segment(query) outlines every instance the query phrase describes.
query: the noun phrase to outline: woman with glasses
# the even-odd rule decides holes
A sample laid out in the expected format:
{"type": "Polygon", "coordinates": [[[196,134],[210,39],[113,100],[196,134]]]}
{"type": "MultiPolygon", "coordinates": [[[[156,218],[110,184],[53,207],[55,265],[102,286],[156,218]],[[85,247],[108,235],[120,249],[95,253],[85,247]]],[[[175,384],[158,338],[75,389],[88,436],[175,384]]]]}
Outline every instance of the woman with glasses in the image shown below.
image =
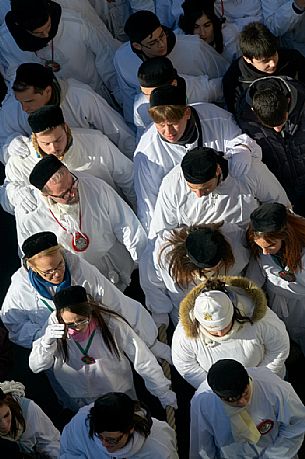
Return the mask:
{"type": "Polygon", "coordinates": [[[163,322],[167,326],[170,317],[173,324],[177,325],[179,318],[179,304],[187,293],[206,278],[219,275],[241,275],[249,260],[249,252],[246,247],[245,232],[235,224],[221,222],[216,224],[206,224],[194,225],[189,227],[185,226],[171,231],[165,231],[158,236],[155,243],[151,242],[147,247],[146,251],[140,262],[141,285],[145,293],[147,307],[151,310],[153,318],[159,327],[163,322]]]}
{"type": "Polygon", "coordinates": [[[124,295],[93,266],[81,258],[64,249],[59,245],[55,234],[48,231],[33,234],[23,242],[22,248],[24,255],[24,265],[12,276],[11,283],[5,298],[0,312],[0,316],[9,333],[10,340],[17,344],[26,348],[32,348],[32,342],[41,336],[42,328],[52,312],[56,309],[53,300],[54,294],[71,285],[82,285],[91,296],[97,301],[108,305],[114,311],[122,314],[156,356],[170,360],[170,351],[168,347],[157,341],[157,329],[150,315],[140,303],[124,295]]]}
{"type": "Polygon", "coordinates": [[[225,58],[230,63],[240,55],[238,44],[238,38],[239,32],[237,28],[234,24],[227,24],[214,13],[214,1],[198,0],[185,0],[182,5],[183,13],[180,17],[179,22],[180,29],[187,35],[197,35],[225,58]]]}
{"type": "Polygon", "coordinates": [[[250,224],[248,230],[248,238],[253,255],[259,264],[256,263],[253,271],[250,263],[249,275],[266,288],[271,309],[284,321],[290,336],[301,348],[305,355],[305,305],[304,301],[305,295],[305,219],[293,213],[280,203],[265,203],[258,208],[250,215],[250,224]]]}
{"type": "Polygon", "coordinates": [[[136,398],[130,362],[132,362],[135,371],[143,378],[147,388],[153,395],[157,396],[164,407],[168,405],[176,407],[176,396],[169,388],[171,382],[165,378],[161,368],[153,355],[125,319],[102,305],[87,297],[86,290],[81,286],[72,286],[55,293],[54,300],[56,310],[51,314],[42,331],[42,336],[33,342],[32,349],[29,359],[29,365],[34,374],[52,368],[57,381],[70,398],[75,411],[80,407],[92,402],[99,396],[110,391],[119,391],[129,394],[132,398],[136,398]]]}
{"type": "Polygon", "coordinates": [[[61,436],[60,459],[69,459],[73,457],[81,457],[85,459],[107,459],[111,457],[119,458],[152,459],[178,459],[174,430],[165,422],[152,418],[147,407],[137,400],[132,400],[126,393],[112,392],[98,398],[95,403],[80,409],[78,413],[65,428],[61,436]]]}
{"type": "Polygon", "coordinates": [[[247,367],[266,367],[283,378],[285,374],[285,361],[289,353],[289,338],[284,324],[267,306],[267,300],[262,290],[255,284],[246,278],[223,276],[216,279],[206,280],[189,292],[181,303],[179,313],[180,319],[173,336],[172,345],[172,353],[173,363],[177,370],[196,390],[205,379],[212,364],[221,359],[233,357],[247,367]]]}

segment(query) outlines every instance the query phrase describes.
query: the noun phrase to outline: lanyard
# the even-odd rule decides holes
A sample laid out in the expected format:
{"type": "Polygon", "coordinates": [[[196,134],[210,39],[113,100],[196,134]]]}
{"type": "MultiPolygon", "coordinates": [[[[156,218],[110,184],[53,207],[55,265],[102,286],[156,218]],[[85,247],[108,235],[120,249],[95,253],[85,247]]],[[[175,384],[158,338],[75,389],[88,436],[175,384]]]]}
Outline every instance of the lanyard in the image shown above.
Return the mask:
{"type": "Polygon", "coordinates": [[[84,363],[89,364],[91,364],[95,362],[95,360],[94,358],[89,356],[88,353],[89,350],[93,340],[95,333],[95,329],[90,336],[90,337],[85,348],[84,348],[76,341],[74,341],[80,351],[83,355],[83,356],[81,359],[84,363]]]}
{"type": "MultiPolygon", "coordinates": [[[[79,252],[85,251],[88,248],[89,244],[89,238],[86,234],[81,232],[82,219],[81,218],[81,208],[80,206],[79,225],[80,231],[78,232],[71,233],[72,237],[72,247],[74,251],[79,252]]],[[[50,208],[49,210],[52,216],[65,232],[67,232],[67,228],[65,228],[62,224],[56,217],[50,208]]]]}
{"type": "Polygon", "coordinates": [[[48,303],[47,301],[42,298],[40,298],[40,299],[49,310],[51,312],[55,311],[54,310],[48,303]]]}

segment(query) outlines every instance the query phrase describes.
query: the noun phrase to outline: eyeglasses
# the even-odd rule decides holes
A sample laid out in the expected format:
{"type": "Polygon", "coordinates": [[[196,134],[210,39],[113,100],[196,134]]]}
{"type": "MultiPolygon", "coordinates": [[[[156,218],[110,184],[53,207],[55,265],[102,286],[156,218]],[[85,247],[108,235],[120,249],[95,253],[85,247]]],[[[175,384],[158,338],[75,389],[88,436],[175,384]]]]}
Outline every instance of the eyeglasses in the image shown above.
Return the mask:
{"type": "Polygon", "coordinates": [[[77,178],[74,174],[70,173],[72,175],[73,181],[71,186],[63,193],[59,195],[56,195],[50,194],[48,192],[48,196],[60,199],[65,199],[66,196],[71,194],[73,191],[73,190],[77,188],[78,180],[78,176],[77,178]]]}
{"type": "Polygon", "coordinates": [[[141,42],[140,44],[144,47],[150,49],[157,45],[158,44],[164,44],[162,43],[166,40],[167,36],[166,32],[163,29],[159,36],[155,39],[151,41],[146,45],[141,42]]]}
{"type": "Polygon", "coordinates": [[[110,445],[117,445],[123,438],[125,434],[126,433],[122,433],[119,437],[116,438],[104,437],[103,434],[99,433],[95,433],[95,436],[99,438],[101,440],[110,445]]]}
{"type": "Polygon", "coordinates": [[[69,323],[64,322],[64,323],[68,328],[75,329],[82,327],[89,324],[91,318],[87,318],[77,322],[73,322],[69,323]]]}
{"type": "Polygon", "coordinates": [[[56,272],[61,271],[65,269],[65,262],[63,258],[56,267],[46,271],[43,271],[39,270],[36,266],[36,269],[38,272],[46,277],[50,277],[54,275],[55,273],[56,272]]]}

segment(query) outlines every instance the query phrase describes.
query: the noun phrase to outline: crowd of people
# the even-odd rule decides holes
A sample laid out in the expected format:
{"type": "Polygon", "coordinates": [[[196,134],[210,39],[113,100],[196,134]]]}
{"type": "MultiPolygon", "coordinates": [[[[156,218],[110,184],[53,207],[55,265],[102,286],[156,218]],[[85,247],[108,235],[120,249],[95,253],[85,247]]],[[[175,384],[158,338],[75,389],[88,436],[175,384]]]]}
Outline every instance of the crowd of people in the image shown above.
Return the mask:
{"type": "Polygon", "coordinates": [[[0,206],[15,218],[21,267],[13,274],[0,311],[0,449],[2,458],[89,459],[103,458],[196,459],[296,459],[305,435],[305,407],[290,383],[285,363],[293,345],[305,355],[305,4],[304,0],[1,0],[0,9],[0,157],[6,174],[0,189],[0,206]],[[44,374],[62,410],[71,414],[65,425],[57,426],[35,401],[26,397],[27,387],[9,378],[10,343],[19,349],[29,371],[44,374]],[[183,429],[189,448],[181,449],[181,429],[176,429],[175,418],[183,402],[188,407],[183,429]],[[137,380],[143,381],[144,391],[139,391],[137,380]]]}

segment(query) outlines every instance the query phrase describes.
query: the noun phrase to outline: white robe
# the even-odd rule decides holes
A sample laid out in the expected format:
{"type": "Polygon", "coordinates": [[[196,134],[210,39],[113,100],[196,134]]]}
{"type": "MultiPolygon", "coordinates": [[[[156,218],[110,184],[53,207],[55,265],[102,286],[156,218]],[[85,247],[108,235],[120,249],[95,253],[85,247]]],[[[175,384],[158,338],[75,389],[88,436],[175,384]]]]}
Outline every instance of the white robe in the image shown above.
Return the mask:
{"type": "Polygon", "coordinates": [[[294,48],[301,52],[305,57],[305,13],[297,14],[292,7],[292,0],[261,0],[264,19],[264,22],[267,26],[275,35],[280,37],[283,45],[287,48],[294,48]]]}
{"type": "Polygon", "coordinates": [[[188,226],[201,223],[216,223],[223,220],[230,223],[236,223],[243,227],[248,224],[251,212],[263,202],[279,202],[290,208],[291,205],[283,188],[266,166],[258,159],[252,157],[252,163],[247,173],[239,177],[231,177],[229,165],[229,174],[225,180],[220,183],[214,191],[206,196],[198,197],[187,185],[180,165],[176,166],[162,181],[150,227],[149,238],[153,239],[163,229],[172,229],[184,225],[188,226]]]}
{"type": "Polygon", "coordinates": [[[80,407],[93,402],[97,398],[109,392],[123,392],[136,399],[130,360],[136,372],[141,375],[148,390],[160,399],[161,403],[165,406],[173,402],[173,393],[169,390],[170,382],[164,375],[162,369],[154,356],[144,343],[128,324],[119,318],[109,317],[104,316],[107,325],[114,338],[120,353],[120,360],[109,351],[101,334],[100,330],[96,329],[88,355],[95,359],[94,363],[89,365],[82,362],[83,355],[72,338],[67,338],[69,360],[64,363],[62,354],[57,348],[57,339],[50,346],[44,342],[44,335],[47,325],[58,323],[55,310],[50,316],[42,331],[42,337],[33,342],[32,349],[29,359],[29,365],[31,370],[36,373],[52,368],[56,379],[65,391],[80,407]]]}
{"type": "Polygon", "coordinates": [[[62,9],[61,18],[59,24],[57,33],[53,40],[49,42],[47,46],[36,52],[22,51],[17,45],[5,23],[0,28],[0,50],[1,58],[4,64],[5,78],[11,83],[14,79],[16,70],[19,65],[24,62],[33,62],[45,64],[46,60],[52,59],[52,41],[54,49],[54,60],[61,66],[58,76],[62,78],[68,78],[72,77],[90,85],[96,91],[103,94],[103,83],[115,96],[119,96],[119,92],[115,72],[112,61],[114,53],[117,48],[117,41],[113,39],[112,45],[109,40],[104,39],[104,34],[94,23],[90,23],[79,14],[70,10],[62,9]]]}
{"type": "Polygon", "coordinates": [[[6,15],[9,10],[10,12],[10,0],[2,0],[0,3],[0,25],[4,22],[5,18],[6,15]]]}
{"type": "MultiPolygon", "coordinates": [[[[139,266],[141,286],[145,294],[146,306],[151,312],[157,326],[168,323],[169,314],[175,327],[179,319],[179,304],[185,296],[195,285],[194,283],[190,284],[187,288],[180,288],[169,274],[169,267],[166,261],[166,255],[170,249],[163,250],[159,264],[159,254],[162,247],[170,235],[169,231],[164,231],[158,235],[157,239],[149,242],[141,258],[139,266]]],[[[223,274],[235,276],[241,275],[249,260],[249,252],[246,247],[245,232],[235,224],[225,223],[219,230],[231,246],[235,261],[234,265],[230,267],[227,273],[219,273],[223,274]]]]}
{"type": "Polygon", "coordinates": [[[299,344],[305,355],[305,263],[305,252],[303,252],[302,259],[302,270],[295,273],[296,278],[296,282],[289,282],[280,278],[278,274],[283,269],[277,265],[271,256],[261,254],[258,260],[258,264],[254,264],[250,263],[247,275],[254,279],[260,285],[265,285],[267,290],[269,300],[269,304],[273,311],[283,320],[292,339],[299,344]]]}
{"type": "MultiPolygon", "coordinates": [[[[288,334],[285,326],[283,322],[279,320],[275,313],[268,308],[264,317],[252,324],[248,322],[243,324],[239,324],[235,322],[236,326],[241,325],[239,329],[220,338],[212,336],[209,338],[201,333],[197,338],[191,338],[187,337],[182,325],[179,321],[174,333],[172,343],[172,353],[173,363],[176,369],[187,382],[197,389],[200,385],[206,379],[208,371],[212,365],[220,359],[233,358],[241,363],[246,367],[266,367],[282,378],[285,376],[285,361],[288,357],[290,347],[288,334]]],[[[242,303],[248,299],[238,294],[238,300],[242,303]]]]}
{"type": "MultiPolygon", "coordinates": [[[[88,425],[86,421],[89,412],[94,404],[81,408],[71,421],[66,425],[61,436],[60,447],[60,459],[109,459],[113,458],[113,454],[108,453],[105,447],[103,447],[101,440],[94,436],[93,439],[89,438],[89,432],[88,425]]],[[[175,432],[168,424],[162,421],[152,418],[153,423],[150,434],[145,440],[141,449],[133,453],[132,448],[127,457],[131,459],[178,459],[176,448],[175,432]]]]}
{"type": "MultiPolygon", "coordinates": [[[[142,137],[136,149],[134,158],[135,174],[135,189],[137,196],[137,214],[145,229],[148,231],[162,180],[176,165],[180,164],[187,151],[192,149],[198,146],[198,141],[184,145],[175,144],[165,141],[159,134],[154,124],[145,133],[142,137]]],[[[242,152],[242,155],[237,155],[237,161],[242,161],[242,156],[249,155],[261,158],[261,147],[252,139],[246,134],[242,134],[241,130],[234,120],[232,114],[212,104],[204,103],[192,104],[199,117],[201,126],[203,146],[213,148],[224,153],[226,158],[233,156],[232,163],[235,162],[235,153],[242,152]],[[246,144],[248,148],[240,146],[246,144]]]]}
{"type": "Polygon", "coordinates": [[[59,457],[60,441],[60,434],[46,414],[41,409],[35,402],[24,397],[16,399],[21,407],[22,413],[25,420],[25,424],[26,428],[18,442],[21,452],[29,454],[38,453],[44,454],[51,459],[56,459],[59,457]]]}
{"type": "MultiPolygon", "coordinates": [[[[60,106],[63,112],[65,122],[71,127],[87,128],[100,130],[105,135],[118,147],[123,154],[132,160],[135,147],[135,139],[134,135],[119,113],[108,104],[105,99],[95,92],[87,85],[71,78],[64,80],[58,80],[60,87],[60,106]]],[[[17,135],[31,135],[31,129],[28,123],[28,114],[22,110],[22,106],[12,95],[8,95],[5,100],[0,111],[0,146],[3,146],[2,155],[0,151],[0,159],[4,164],[8,159],[7,145],[12,138],[17,135]]]]}
{"type": "Polygon", "coordinates": [[[191,404],[191,422],[190,459],[209,459],[214,458],[233,459],[248,459],[252,458],[271,459],[293,459],[302,444],[305,430],[305,408],[301,401],[290,384],[282,380],[266,368],[252,368],[247,370],[253,381],[253,393],[251,401],[247,406],[249,414],[257,426],[263,421],[269,420],[275,423],[269,432],[265,433],[256,444],[245,442],[236,442],[232,436],[231,423],[224,409],[224,403],[210,388],[206,382],[202,383],[193,398],[191,404]]]}
{"type": "MultiPolygon", "coordinates": [[[[73,139],[73,143],[67,152],[66,152],[62,161],[70,171],[82,171],[94,176],[103,180],[123,197],[136,208],[136,198],[133,183],[133,165],[132,161],[122,154],[114,144],[104,135],[99,131],[91,129],[79,129],[75,128],[71,130],[73,139]]],[[[9,159],[5,168],[7,197],[11,205],[15,208],[16,202],[16,192],[22,193],[22,188],[30,185],[29,180],[29,176],[35,165],[39,162],[41,158],[34,148],[30,138],[22,136],[18,136],[8,145],[9,159]]]]}
{"type": "Polygon", "coordinates": [[[256,21],[262,22],[263,17],[262,16],[261,0],[254,0],[250,2],[247,0],[215,0],[215,11],[219,17],[224,16],[229,23],[234,23],[238,28],[240,32],[246,24],[256,21]],[[224,13],[222,10],[222,3],[223,5],[224,13]]]}
{"type": "MultiPolygon", "coordinates": [[[[114,190],[101,180],[91,176],[79,174],[78,188],[80,197],[81,225],[77,222],[79,229],[89,237],[89,247],[84,251],[77,254],[95,266],[109,279],[113,279],[114,283],[122,290],[129,284],[131,274],[146,245],[147,239],[143,228],[132,210],[118,195],[114,190]]],[[[72,252],[72,234],[66,231],[56,221],[52,215],[46,201],[38,190],[33,190],[38,203],[37,209],[26,215],[21,206],[15,207],[15,212],[18,241],[20,249],[24,240],[34,233],[47,230],[52,231],[57,235],[58,242],[65,248],[72,252]]]]}
{"type": "MultiPolygon", "coordinates": [[[[222,88],[222,78],[228,67],[228,62],[210,46],[197,36],[191,35],[176,35],[176,45],[167,56],[171,61],[178,74],[182,74],[196,76],[202,85],[202,100],[209,102],[221,101],[223,97],[222,88]]],[[[129,42],[122,45],[115,53],[114,62],[115,67],[123,101],[123,105],[124,117],[127,122],[133,123],[133,109],[134,99],[140,88],[137,76],[138,69],[142,62],[140,58],[133,51],[129,42]]]]}
{"type": "MultiPolygon", "coordinates": [[[[55,308],[53,301],[45,298],[34,288],[30,282],[28,273],[23,266],[12,276],[10,286],[4,299],[0,313],[0,317],[8,331],[10,340],[20,346],[31,348],[32,342],[41,336],[42,330],[51,313],[55,308]]],[[[122,315],[130,325],[149,347],[155,344],[157,337],[157,329],[150,315],[140,303],[123,294],[94,267],[80,257],[64,249],[64,256],[71,275],[71,285],[81,285],[97,301],[102,303],[108,308],[122,315]]]]}

